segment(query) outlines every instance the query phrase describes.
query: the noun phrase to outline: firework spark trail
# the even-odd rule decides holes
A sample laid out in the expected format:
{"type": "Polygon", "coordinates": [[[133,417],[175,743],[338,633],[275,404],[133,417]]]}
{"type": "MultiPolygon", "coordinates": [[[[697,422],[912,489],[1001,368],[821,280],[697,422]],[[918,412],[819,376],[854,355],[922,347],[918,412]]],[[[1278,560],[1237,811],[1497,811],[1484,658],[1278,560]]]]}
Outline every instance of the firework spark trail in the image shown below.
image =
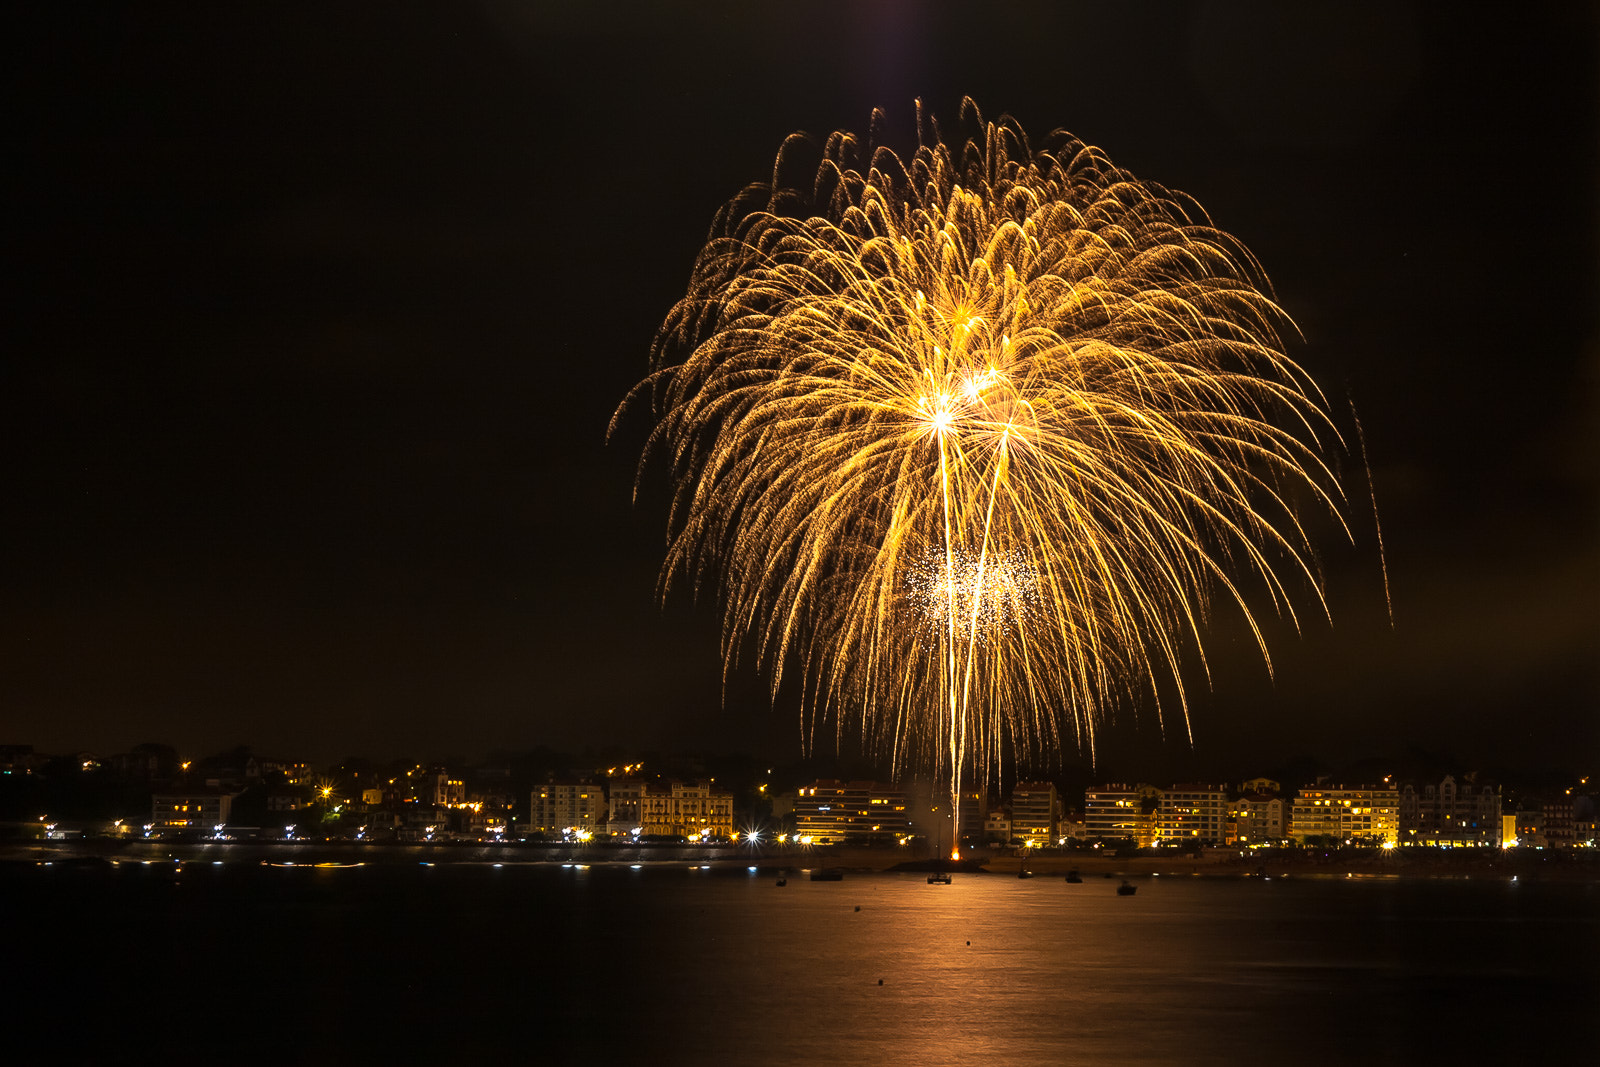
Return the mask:
{"type": "Polygon", "coordinates": [[[1350,412],[1355,425],[1360,452],[1362,469],[1365,473],[1368,492],[1371,505],[1374,531],[1377,539],[1377,548],[1389,625],[1392,630],[1395,625],[1392,597],[1390,591],[1386,555],[1383,544],[1381,524],[1378,515],[1376,493],[1373,483],[1370,462],[1368,458],[1364,429],[1353,403],[1350,401],[1350,412]]]}
{"type": "Polygon", "coordinates": [[[1118,169],[1100,152],[1058,130],[1036,151],[1012,119],[987,124],[968,100],[962,116],[977,134],[952,147],[918,105],[919,146],[909,160],[845,132],[830,136],[814,169],[802,166],[803,138],[784,142],[770,184],[750,187],[720,212],[685,295],[658,333],[651,374],[629,397],[649,397],[658,418],[644,454],[668,457],[676,486],[662,588],[682,579],[721,594],[727,669],[748,642],[777,689],[795,671],[811,726],[831,719],[895,761],[949,776],[954,804],[967,767],[988,780],[1004,753],[1058,748],[1065,728],[1093,756],[1096,725],[1112,708],[1172,693],[1188,730],[1183,664],[1205,665],[1203,632],[1219,606],[1230,605],[1247,621],[1269,670],[1267,647],[1247,592],[1299,625],[1292,599],[1301,588],[1327,613],[1305,517],[1321,511],[1343,526],[1344,498],[1332,464],[1344,448],[1319,390],[1283,350],[1282,331],[1293,328],[1252,256],[1188,198],[1118,169]],[[805,170],[810,188],[800,192],[785,178],[805,170]]]}

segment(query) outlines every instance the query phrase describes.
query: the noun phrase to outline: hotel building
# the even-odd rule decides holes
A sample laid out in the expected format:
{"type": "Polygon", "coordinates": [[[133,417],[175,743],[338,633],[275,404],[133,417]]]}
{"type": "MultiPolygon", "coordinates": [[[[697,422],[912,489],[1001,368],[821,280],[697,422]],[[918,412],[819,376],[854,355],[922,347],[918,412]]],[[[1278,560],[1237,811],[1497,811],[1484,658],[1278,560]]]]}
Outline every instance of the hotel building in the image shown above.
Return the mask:
{"type": "Polygon", "coordinates": [[[1445,847],[1498,847],[1502,840],[1502,798],[1498,787],[1486,785],[1479,787],[1469,779],[1458,783],[1454,777],[1446,775],[1438,784],[1427,783],[1420,790],[1409,782],[1401,791],[1399,797],[1399,840],[1402,845],[1445,847]]]}
{"type": "Polygon", "coordinates": [[[674,780],[667,783],[645,783],[640,794],[640,827],[644,835],[693,837],[697,835],[730,839],[734,837],[733,794],[716,788],[713,782],[706,780],[687,782],[674,780]]]}

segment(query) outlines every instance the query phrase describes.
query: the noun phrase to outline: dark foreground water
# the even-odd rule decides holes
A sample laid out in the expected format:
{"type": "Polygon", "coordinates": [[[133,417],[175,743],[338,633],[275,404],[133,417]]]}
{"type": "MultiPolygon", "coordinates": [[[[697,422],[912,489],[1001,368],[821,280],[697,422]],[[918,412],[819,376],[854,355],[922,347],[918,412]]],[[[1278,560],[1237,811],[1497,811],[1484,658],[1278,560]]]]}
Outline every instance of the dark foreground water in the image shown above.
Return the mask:
{"type": "Polygon", "coordinates": [[[56,1047],[69,1063],[99,1056],[185,1063],[367,1063],[386,1056],[405,1062],[736,1064],[1415,1064],[1459,1056],[1491,1063],[1552,1063],[1559,1051],[1590,1044],[1600,995],[1600,886],[1486,881],[1140,878],[1136,896],[1117,897],[1113,881],[966,875],[937,887],[918,875],[848,874],[842,882],[690,867],[387,863],[345,869],[172,862],[104,867],[10,865],[2,870],[6,1047],[24,1052],[56,1047]]]}

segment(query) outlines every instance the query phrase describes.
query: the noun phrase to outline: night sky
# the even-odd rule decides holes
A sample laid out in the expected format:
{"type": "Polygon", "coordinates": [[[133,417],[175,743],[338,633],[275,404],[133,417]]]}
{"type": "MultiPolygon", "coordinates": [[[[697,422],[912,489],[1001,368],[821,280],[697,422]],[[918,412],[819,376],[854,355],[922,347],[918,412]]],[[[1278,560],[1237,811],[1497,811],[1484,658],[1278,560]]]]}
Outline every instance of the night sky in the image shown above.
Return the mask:
{"type": "Polygon", "coordinates": [[[285,758],[465,755],[535,747],[698,748],[798,756],[797,713],[748,669],[734,673],[724,701],[715,606],[655,593],[667,522],[661,471],[631,499],[644,418],[606,443],[607,419],[645,370],[652,333],[681,291],[715,208],[749,182],[764,179],[786,134],[864,128],[875,105],[910,149],[914,98],[953,123],[963,94],[1038,134],[1065,126],[1139,175],[1190,193],[1256,253],[1307,339],[1290,351],[1337,402],[1352,396],[1366,432],[1393,597],[1391,630],[1369,509],[1350,508],[1358,544],[1327,543],[1332,627],[1310,611],[1303,632],[1273,632],[1274,680],[1227,621],[1218,626],[1212,689],[1195,684],[1194,740],[1133,715],[1109,728],[1101,765],[1113,776],[1152,760],[1240,775],[1304,752],[1331,762],[1422,748],[1461,763],[1592,768],[1600,758],[1600,64],[1600,20],[1592,3],[1526,5],[1485,20],[1457,5],[1107,4],[718,4],[677,4],[43,6],[6,21],[7,293],[0,398],[5,449],[0,584],[0,742],[111,753],[153,739],[195,756],[243,742],[285,758]]]}

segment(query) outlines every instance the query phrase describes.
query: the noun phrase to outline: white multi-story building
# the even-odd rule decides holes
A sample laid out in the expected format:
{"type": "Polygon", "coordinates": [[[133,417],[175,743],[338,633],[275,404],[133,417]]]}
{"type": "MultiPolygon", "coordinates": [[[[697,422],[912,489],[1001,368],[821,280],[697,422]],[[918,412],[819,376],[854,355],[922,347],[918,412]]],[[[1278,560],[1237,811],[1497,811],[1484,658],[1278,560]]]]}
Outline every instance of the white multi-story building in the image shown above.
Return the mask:
{"type": "Polygon", "coordinates": [[[817,844],[864,843],[891,843],[911,830],[905,793],[898,785],[864,780],[847,781],[819,780],[798,790],[795,807],[796,835],[817,844]]]}
{"type": "Polygon", "coordinates": [[[1373,787],[1318,786],[1301,789],[1291,808],[1289,836],[1300,844],[1317,841],[1362,844],[1395,844],[1398,839],[1399,791],[1391,786],[1373,787]]]}
{"type": "Polygon", "coordinates": [[[1243,846],[1277,843],[1286,840],[1290,805],[1284,797],[1280,782],[1264,778],[1257,778],[1241,782],[1239,797],[1232,802],[1233,842],[1243,846]]]}
{"type": "Polygon", "coordinates": [[[529,816],[526,827],[530,832],[550,835],[575,836],[599,832],[603,824],[605,808],[601,787],[596,783],[584,780],[554,780],[531,790],[529,816]]]}
{"type": "Polygon", "coordinates": [[[1087,789],[1085,795],[1085,832],[1088,839],[1131,839],[1140,847],[1150,847],[1156,841],[1156,818],[1162,790],[1142,783],[1135,786],[1112,784],[1087,789]]]}
{"type": "Polygon", "coordinates": [[[185,789],[155,792],[152,796],[152,827],[158,831],[214,831],[228,822],[233,800],[240,794],[215,787],[190,787],[185,789]]]}
{"type": "Polygon", "coordinates": [[[1053,844],[1056,840],[1058,799],[1055,784],[1048,782],[1017,783],[1012,790],[1009,834],[1011,840],[1037,847],[1053,844]]]}
{"type": "Polygon", "coordinates": [[[1229,806],[1226,792],[1222,787],[1193,783],[1181,783],[1162,792],[1157,810],[1156,829],[1157,840],[1163,844],[1181,844],[1220,845],[1226,843],[1229,806]]]}

